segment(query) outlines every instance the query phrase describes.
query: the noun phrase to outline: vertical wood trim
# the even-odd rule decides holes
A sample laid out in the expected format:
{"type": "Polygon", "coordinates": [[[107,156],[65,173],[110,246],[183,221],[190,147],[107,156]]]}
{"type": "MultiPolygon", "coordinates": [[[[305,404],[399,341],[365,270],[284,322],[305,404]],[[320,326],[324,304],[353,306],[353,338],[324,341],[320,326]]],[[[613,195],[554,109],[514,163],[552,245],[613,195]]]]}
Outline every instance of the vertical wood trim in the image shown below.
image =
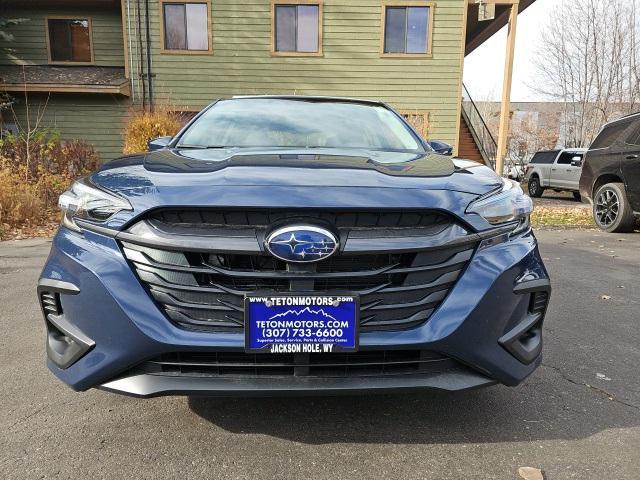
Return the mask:
{"type": "Polygon", "coordinates": [[[124,58],[125,78],[129,79],[130,77],[129,56],[130,58],[128,35],[128,21],[126,13],[126,0],[121,0],[120,4],[121,4],[122,33],[124,49],[124,58]]]}
{"type": "Polygon", "coordinates": [[[498,175],[503,176],[504,158],[506,154],[507,146],[507,139],[509,132],[509,123],[510,101],[512,82],[513,65],[517,23],[518,9],[517,3],[510,7],[510,12],[508,28],[506,52],[504,68],[503,87],[501,107],[499,133],[498,136],[496,162],[495,168],[498,175]]]}
{"type": "Polygon", "coordinates": [[[458,156],[460,140],[462,107],[462,94],[463,80],[464,66],[466,43],[466,32],[468,11],[469,7],[466,1],[463,5],[463,13],[462,28],[461,41],[460,64],[458,95],[458,100],[456,122],[456,132],[453,156],[458,156]]]}

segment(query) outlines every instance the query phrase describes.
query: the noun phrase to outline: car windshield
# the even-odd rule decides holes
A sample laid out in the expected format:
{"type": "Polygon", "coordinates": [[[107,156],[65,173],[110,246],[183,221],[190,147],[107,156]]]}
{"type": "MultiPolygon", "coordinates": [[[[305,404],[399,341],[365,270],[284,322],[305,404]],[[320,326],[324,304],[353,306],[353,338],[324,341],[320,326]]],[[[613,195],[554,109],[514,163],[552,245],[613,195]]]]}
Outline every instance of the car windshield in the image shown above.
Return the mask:
{"type": "Polygon", "coordinates": [[[196,120],[181,137],[177,146],[202,148],[246,147],[300,148],[340,148],[394,151],[424,151],[423,147],[415,136],[397,115],[383,106],[351,102],[285,99],[279,98],[246,98],[219,101],[196,120]]]}

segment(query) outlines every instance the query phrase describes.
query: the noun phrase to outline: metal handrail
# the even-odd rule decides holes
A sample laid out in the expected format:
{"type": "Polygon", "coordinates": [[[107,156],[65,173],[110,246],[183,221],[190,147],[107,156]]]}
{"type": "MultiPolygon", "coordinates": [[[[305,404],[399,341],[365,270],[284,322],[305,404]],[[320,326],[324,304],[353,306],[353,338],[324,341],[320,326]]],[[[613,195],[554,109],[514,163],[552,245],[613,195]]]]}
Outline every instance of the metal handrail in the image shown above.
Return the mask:
{"type": "Polygon", "coordinates": [[[463,114],[470,130],[478,146],[485,161],[494,167],[497,153],[497,144],[482,115],[470,95],[466,85],[463,84],[464,92],[464,102],[462,100],[463,114]]]}
{"type": "Polygon", "coordinates": [[[484,128],[488,134],[493,144],[497,146],[497,143],[490,131],[477,107],[477,106],[470,95],[468,90],[465,84],[463,82],[463,86],[465,93],[465,98],[470,102],[478,116],[484,128]]]}
{"type": "MultiPolygon", "coordinates": [[[[476,143],[485,162],[495,169],[497,153],[497,143],[486,123],[476,104],[471,97],[467,88],[463,82],[464,94],[462,105],[462,114],[476,143]]],[[[507,172],[517,175],[523,175],[523,167],[524,165],[522,161],[515,161],[508,153],[503,161],[507,172]]],[[[506,172],[500,172],[501,175],[506,172]]]]}

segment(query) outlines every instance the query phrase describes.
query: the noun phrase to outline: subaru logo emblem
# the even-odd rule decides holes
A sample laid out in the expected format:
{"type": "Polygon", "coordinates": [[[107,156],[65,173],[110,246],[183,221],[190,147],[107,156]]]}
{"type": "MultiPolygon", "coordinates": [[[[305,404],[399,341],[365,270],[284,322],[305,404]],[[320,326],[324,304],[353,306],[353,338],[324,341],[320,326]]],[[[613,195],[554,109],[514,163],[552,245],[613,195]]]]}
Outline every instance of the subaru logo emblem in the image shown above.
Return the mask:
{"type": "Polygon", "coordinates": [[[335,253],[338,247],[338,241],[334,234],[323,228],[312,226],[303,226],[292,226],[278,229],[274,231],[266,238],[265,245],[266,249],[275,257],[284,261],[302,263],[313,262],[325,259],[335,253]]]}

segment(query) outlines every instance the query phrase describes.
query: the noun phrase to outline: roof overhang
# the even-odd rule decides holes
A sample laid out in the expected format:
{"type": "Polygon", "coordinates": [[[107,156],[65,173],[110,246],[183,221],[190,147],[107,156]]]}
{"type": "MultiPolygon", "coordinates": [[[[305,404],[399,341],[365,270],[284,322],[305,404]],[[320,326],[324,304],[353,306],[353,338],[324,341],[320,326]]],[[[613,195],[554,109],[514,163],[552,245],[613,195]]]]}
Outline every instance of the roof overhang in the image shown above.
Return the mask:
{"type": "Polygon", "coordinates": [[[0,83],[0,90],[8,92],[32,92],[55,93],[86,93],[109,94],[114,94],[126,96],[130,96],[130,87],[128,83],[118,86],[80,85],[58,84],[49,84],[45,83],[31,84],[27,83],[19,84],[0,83]]]}
{"type": "Polygon", "coordinates": [[[490,0],[485,3],[496,3],[495,18],[492,20],[478,21],[478,16],[479,6],[476,0],[467,0],[468,4],[465,51],[465,56],[472,52],[486,41],[508,23],[510,9],[512,4],[518,4],[518,12],[521,13],[532,4],[536,0],[494,0],[493,2],[490,0]]]}
{"type": "Polygon", "coordinates": [[[125,76],[123,67],[69,66],[39,65],[13,65],[11,66],[4,66],[0,78],[0,90],[8,92],[74,93],[109,94],[130,96],[130,82],[125,76]]]}

